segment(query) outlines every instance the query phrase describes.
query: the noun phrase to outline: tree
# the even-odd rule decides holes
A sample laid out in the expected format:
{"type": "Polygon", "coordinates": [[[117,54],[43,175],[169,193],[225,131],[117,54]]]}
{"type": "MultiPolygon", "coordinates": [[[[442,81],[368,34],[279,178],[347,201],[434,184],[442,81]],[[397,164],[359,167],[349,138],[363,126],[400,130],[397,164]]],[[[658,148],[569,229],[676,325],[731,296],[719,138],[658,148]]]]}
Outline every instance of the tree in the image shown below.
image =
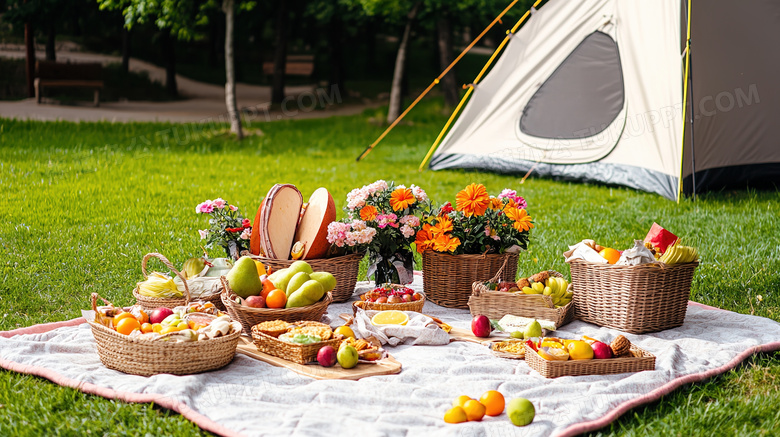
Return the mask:
{"type": "Polygon", "coordinates": [[[97,0],[101,9],[120,9],[125,17],[125,25],[130,30],[134,24],[154,22],[157,27],[163,31],[163,48],[166,60],[166,80],[168,88],[175,87],[175,61],[173,47],[173,38],[186,41],[203,38],[202,31],[209,21],[208,12],[220,5],[225,15],[225,68],[226,73],[225,96],[227,111],[230,121],[231,131],[240,139],[244,138],[239,109],[237,105],[233,45],[233,34],[236,10],[252,9],[256,5],[254,0],[221,0],[221,5],[215,0],[97,0]]]}

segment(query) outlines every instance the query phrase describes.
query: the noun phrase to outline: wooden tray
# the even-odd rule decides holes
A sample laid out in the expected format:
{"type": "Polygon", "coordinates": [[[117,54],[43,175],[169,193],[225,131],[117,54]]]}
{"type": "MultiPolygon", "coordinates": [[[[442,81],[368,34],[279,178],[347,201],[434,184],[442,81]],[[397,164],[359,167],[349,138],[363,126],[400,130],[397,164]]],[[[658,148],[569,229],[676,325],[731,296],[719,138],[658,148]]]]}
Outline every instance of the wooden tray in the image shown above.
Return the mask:
{"type": "Polygon", "coordinates": [[[348,380],[357,380],[365,377],[372,376],[388,375],[400,373],[402,369],[401,363],[395,360],[391,355],[375,364],[367,364],[359,363],[355,368],[349,369],[344,369],[337,365],[333,367],[328,368],[315,364],[304,365],[295,363],[284,359],[260,352],[251,339],[241,335],[236,351],[250,357],[278,367],[283,367],[291,370],[299,374],[321,380],[329,379],[348,380]]]}

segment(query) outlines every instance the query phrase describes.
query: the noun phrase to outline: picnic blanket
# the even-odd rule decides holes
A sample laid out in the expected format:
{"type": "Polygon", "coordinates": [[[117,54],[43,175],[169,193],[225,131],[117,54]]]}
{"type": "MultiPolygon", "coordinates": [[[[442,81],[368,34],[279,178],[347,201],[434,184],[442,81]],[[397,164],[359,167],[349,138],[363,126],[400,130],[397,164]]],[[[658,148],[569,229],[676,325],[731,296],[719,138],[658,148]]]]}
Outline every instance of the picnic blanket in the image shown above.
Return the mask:
{"type": "MultiPolygon", "coordinates": [[[[603,376],[588,376],[545,379],[529,368],[524,361],[497,358],[483,345],[461,341],[441,346],[402,345],[387,348],[404,367],[400,374],[365,378],[358,381],[316,380],[238,354],[232,363],[219,371],[187,376],[159,375],[148,378],[124,374],[101,366],[89,325],[78,319],[0,333],[0,367],[41,376],[63,386],[74,387],[85,392],[132,402],[151,402],[175,410],[208,431],[223,435],[304,436],[441,436],[574,435],[605,426],[633,407],[653,401],[682,385],[708,378],[729,370],[753,353],[780,349],[780,324],[771,320],[690,303],[683,327],[647,335],[625,335],[634,343],[657,356],[655,371],[603,376]],[[501,391],[507,398],[522,397],[532,400],[537,412],[533,423],[521,429],[513,426],[505,414],[463,424],[445,424],[442,417],[456,395],[478,396],[490,389],[501,391]]],[[[556,332],[559,336],[572,338],[583,335],[611,339],[620,332],[575,321],[556,332]]],[[[456,327],[467,329],[471,318],[468,311],[448,309],[426,302],[424,312],[439,317],[456,327]]],[[[350,303],[330,305],[328,316],[336,327],[339,313],[351,313],[350,303]]],[[[413,288],[422,288],[418,277],[413,288]]]]}

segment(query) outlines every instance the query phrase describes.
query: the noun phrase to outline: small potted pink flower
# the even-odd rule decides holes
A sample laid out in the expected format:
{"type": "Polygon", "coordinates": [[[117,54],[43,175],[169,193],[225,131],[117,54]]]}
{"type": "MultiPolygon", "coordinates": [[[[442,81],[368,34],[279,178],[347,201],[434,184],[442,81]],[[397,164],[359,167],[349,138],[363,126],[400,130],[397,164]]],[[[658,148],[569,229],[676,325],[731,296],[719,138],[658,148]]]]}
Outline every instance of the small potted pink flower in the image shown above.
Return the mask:
{"type": "Polygon", "coordinates": [[[209,228],[198,231],[201,239],[206,241],[205,247],[209,249],[219,246],[223,248],[229,258],[238,259],[242,251],[248,250],[252,229],[250,220],[242,217],[239,208],[218,197],[216,200],[207,200],[197,205],[195,209],[197,214],[209,214],[209,228]]]}

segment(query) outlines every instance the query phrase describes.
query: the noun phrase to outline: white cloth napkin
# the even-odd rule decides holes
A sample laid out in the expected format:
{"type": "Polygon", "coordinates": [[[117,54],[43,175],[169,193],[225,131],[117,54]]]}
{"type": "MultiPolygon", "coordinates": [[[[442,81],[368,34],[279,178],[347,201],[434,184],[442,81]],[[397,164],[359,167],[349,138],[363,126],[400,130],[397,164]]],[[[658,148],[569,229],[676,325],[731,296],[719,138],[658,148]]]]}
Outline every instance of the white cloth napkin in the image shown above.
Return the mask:
{"type": "Polygon", "coordinates": [[[358,309],[354,319],[353,329],[360,338],[376,337],[383,345],[388,344],[395,346],[402,343],[413,345],[444,345],[449,343],[450,339],[449,334],[440,328],[431,318],[420,313],[409,311],[403,312],[409,317],[409,321],[404,325],[374,326],[371,321],[372,317],[380,311],[375,311],[358,309]]]}

